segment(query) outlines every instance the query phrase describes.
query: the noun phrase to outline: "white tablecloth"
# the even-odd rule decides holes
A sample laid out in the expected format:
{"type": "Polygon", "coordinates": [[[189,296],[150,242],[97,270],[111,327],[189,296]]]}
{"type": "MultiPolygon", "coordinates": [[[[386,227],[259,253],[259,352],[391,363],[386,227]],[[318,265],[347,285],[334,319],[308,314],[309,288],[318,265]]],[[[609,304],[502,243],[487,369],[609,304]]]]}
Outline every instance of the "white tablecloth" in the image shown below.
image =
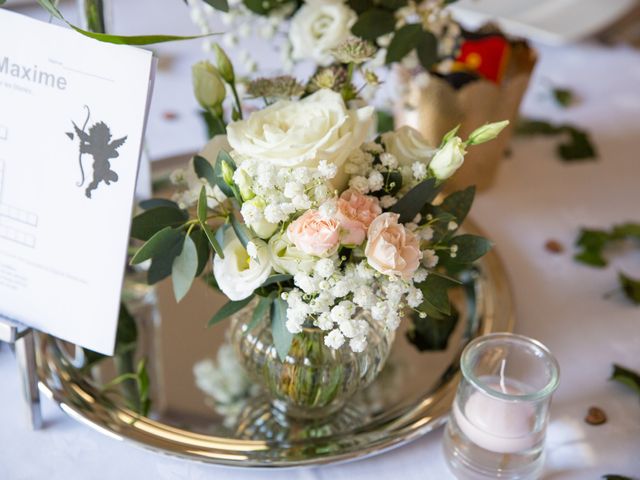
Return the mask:
{"type": "MultiPolygon", "coordinates": [[[[629,220],[640,221],[640,160],[637,153],[640,140],[640,53],[623,47],[609,48],[584,44],[554,49],[543,48],[534,81],[522,109],[525,115],[575,123],[590,130],[599,152],[599,161],[570,164],[560,162],[554,152],[556,141],[544,138],[515,140],[512,157],[505,161],[494,189],[479,196],[472,215],[490,235],[506,265],[514,289],[517,313],[516,331],[540,339],[557,355],[561,368],[561,384],[554,398],[548,441],[545,479],[595,479],[608,472],[640,477],[640,401],[638,395],[608,379],[613,361],[640,370],[640,307],[633,306],[620,294],[606,300],[602,295],[616,288],[618,269],[640,278],[640,252],[630,249],[616,258],[610,267],[600,270],[574,263],[572,245],[580,226],[603,227],[629,220]],[[572,87],[582,101],[576,106],[562,111],[549,99],[548,83],[572,87]],[[606,424],[594,428],[582,420],[591,404],[602,407],[610,418],[606,424]],[[543,246],[548,239],[558,240],[567,248],[564,254],[550,254],[543,246]]],[[[236,470],[187,462],[135,448],[102,435],[65,416],[51,401],[43,399],[45,429],[31,433],[24,424],[15,362],[7,347],[0,349],[0,480],[41,479],[53,480],[95,479],[315,479],[347,480],[397,478],[401,474],[405,480],[450,478],[441,451],[441,431],[436,431],[419,440],[385,454],[349,464],[283,471],[236,470]]],[[[162,51],[176,55],[171,69],[159,73],[148,130],[149,152],[154,159],[194,150],[202,141],[202,131],[190,93],[189,66],[203,55],[197,42],[162,46],[162,51]],[[169,122],[162,114],[167,111],[178,113],[178,118],[169,122]]],[[[116,2],[116,16],[122,32],[134,32],[141,18],[147,19],[146,32],[192,33],[185,8],[179,0],[116,2]],[[153,4],[155,13],[142,15],[143,8],[153,4]],[[131,20],[121,18],[129,11],[131,20]]]]}

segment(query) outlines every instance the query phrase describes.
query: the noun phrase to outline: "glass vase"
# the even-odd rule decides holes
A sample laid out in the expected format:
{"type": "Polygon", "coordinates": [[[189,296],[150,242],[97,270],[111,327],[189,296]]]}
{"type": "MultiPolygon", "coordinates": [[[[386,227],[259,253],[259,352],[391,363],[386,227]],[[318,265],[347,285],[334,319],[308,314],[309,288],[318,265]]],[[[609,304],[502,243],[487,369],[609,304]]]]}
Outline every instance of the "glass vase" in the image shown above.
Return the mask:
{"type": "Polygon", "coordinates": [[[286,358],[282,361],[275,350],[270,322],[264,321],[252,329],[248,328],[252,315],[253,308],[245,308],[232,319],[231,340],[249,376],[263,387],[275,409],[295,420],[321,420],[341,409],[350,398],[371,383],[381,371],[387,359],[394,337],[394,332],[389,331],[382,322],[376,322],[363,312],[358,315],[369,322],[368,344],[365,350],[359,353],[352,352],[347,343],[336,350],[324,345],[325,332],[314,326],[304,327],[301,333],[294,335],[291,347],[286,358]]]}

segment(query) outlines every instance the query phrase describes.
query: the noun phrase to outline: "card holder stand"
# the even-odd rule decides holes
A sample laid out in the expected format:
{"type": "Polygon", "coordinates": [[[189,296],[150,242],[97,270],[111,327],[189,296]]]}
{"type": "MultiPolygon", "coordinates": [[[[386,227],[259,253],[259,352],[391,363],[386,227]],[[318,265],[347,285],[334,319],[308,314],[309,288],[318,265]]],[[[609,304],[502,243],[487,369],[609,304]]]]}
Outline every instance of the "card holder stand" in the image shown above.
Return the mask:
{"type": "Polygon", "coordinates": [[[36,362],[36,356],[34,336],[34,330],[31,328],[4,318],[0,318],[0,341],[11,344],[14,348],[18,368],[20,377],[24,405],[25,405],[28,425],[34,430],[39,430],[42,426],[42,420],[40,398],[38,388],[38,378],[36,362]]]}

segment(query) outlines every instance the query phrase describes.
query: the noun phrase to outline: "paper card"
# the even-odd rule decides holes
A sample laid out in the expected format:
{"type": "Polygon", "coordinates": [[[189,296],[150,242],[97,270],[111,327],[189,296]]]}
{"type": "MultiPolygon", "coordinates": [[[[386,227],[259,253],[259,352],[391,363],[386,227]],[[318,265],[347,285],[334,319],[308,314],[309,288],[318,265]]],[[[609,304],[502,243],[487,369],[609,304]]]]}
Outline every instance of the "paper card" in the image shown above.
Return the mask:
{"type": "Polygon", "coordinates": [[[135,187],[154,69],[152,54],[145,50],[95,41],[68,29],[48,24],[0,9],[0,315],[17,321],[103,354],[113,353],[135,187]]]}

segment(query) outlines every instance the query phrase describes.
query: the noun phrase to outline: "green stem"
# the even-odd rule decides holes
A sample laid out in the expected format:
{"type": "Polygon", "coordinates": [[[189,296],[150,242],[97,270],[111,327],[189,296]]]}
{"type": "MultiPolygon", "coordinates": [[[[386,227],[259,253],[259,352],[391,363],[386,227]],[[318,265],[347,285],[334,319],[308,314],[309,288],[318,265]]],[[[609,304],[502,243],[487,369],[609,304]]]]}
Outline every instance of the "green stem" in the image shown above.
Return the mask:
{"type": "Polygon", "coordinates": [[[243,119],[242,107],[236,87],[235,82],[231,82],[230,85],[238,113],[240,121],[241,120],[243,119]]]}

